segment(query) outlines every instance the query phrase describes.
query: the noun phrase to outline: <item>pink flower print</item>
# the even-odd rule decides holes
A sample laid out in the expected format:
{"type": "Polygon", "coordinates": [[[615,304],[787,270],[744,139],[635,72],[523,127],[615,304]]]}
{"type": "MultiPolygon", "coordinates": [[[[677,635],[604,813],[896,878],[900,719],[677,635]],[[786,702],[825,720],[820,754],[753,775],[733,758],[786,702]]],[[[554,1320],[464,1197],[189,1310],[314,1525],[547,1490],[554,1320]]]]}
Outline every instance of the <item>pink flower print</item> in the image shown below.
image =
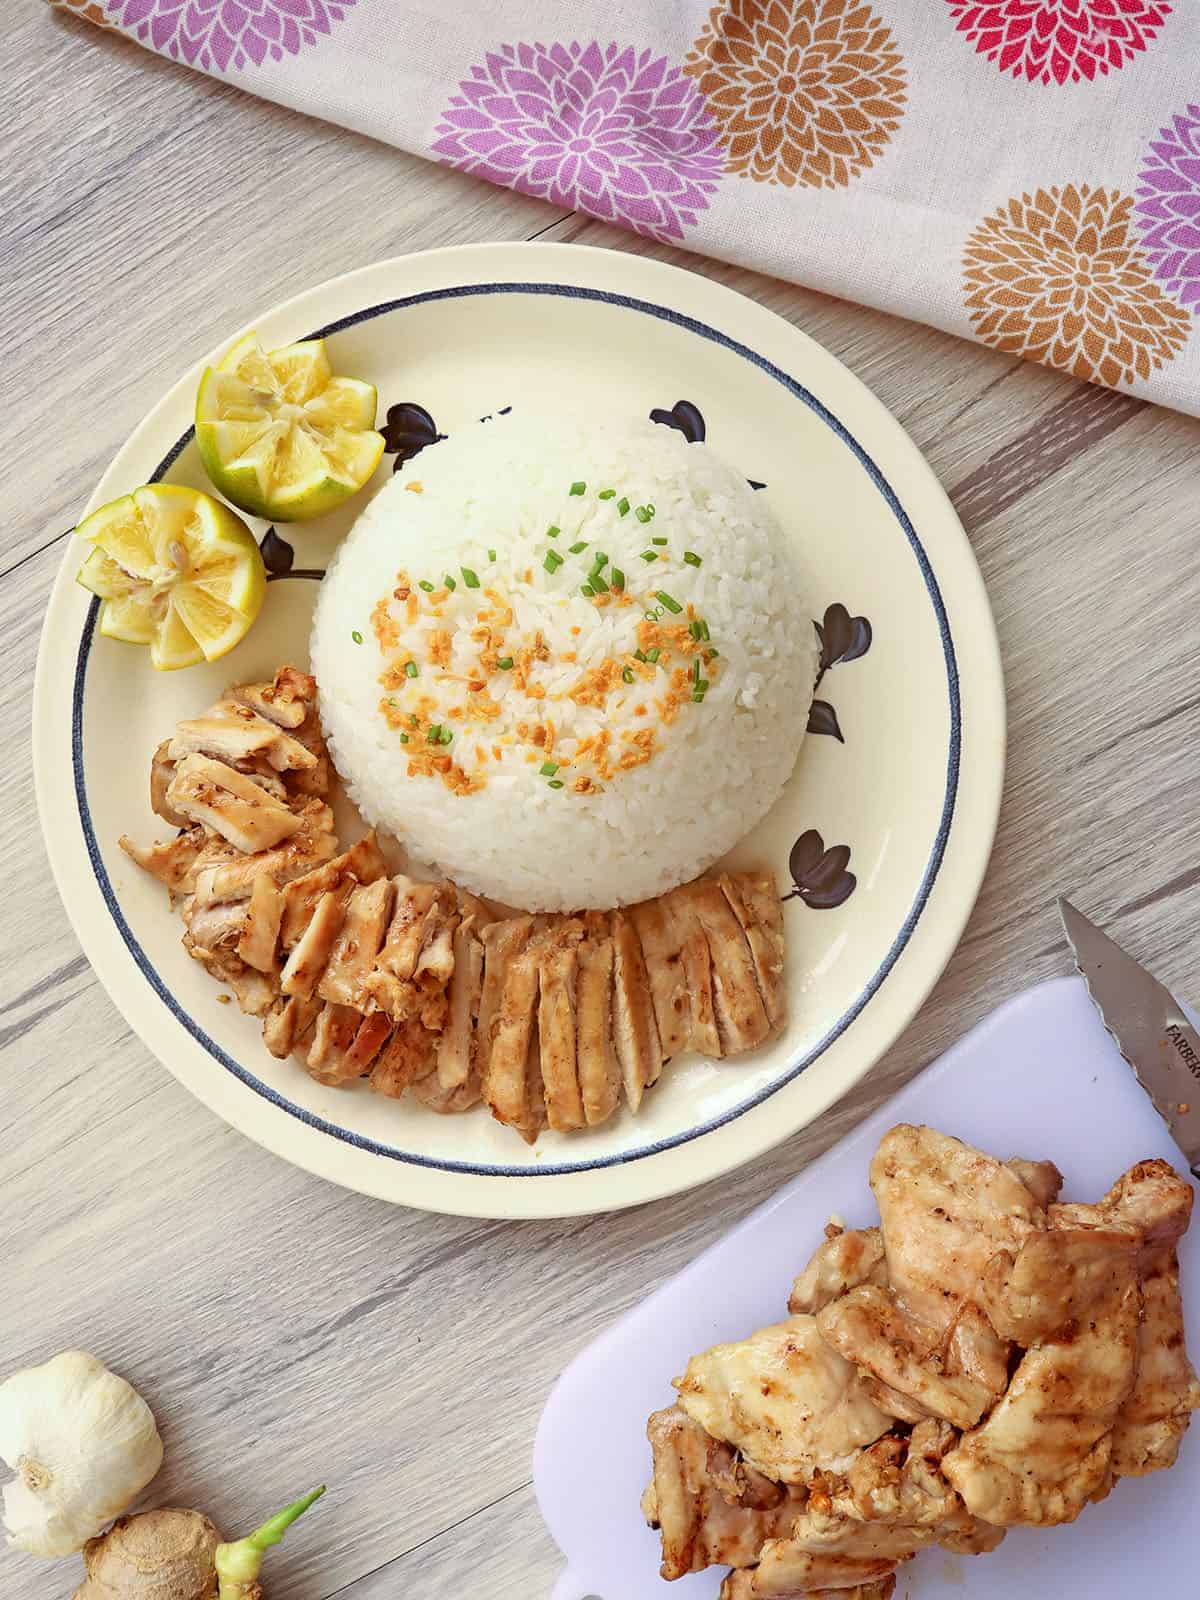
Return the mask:
{"type": "Polygon", "coordinates": [[[1140,172],[1134,208],[1143,248],[1160,283],[1194,313],[1200,314],[1200,105],[1188,104],[1186,112],[1175,116],[1169,125],[1161,129],[1140,172]]]}
{"type": "Polygon", "coordinates": [[[1173,8],[1166,0],[947,0],[959,30],[969,37],[978,53],[995,62],[1000,71],[1043,84],[1088,81],[1121,67],[1150,44],[1173,8]]]}
{"type": "Polygon", "coordinates": [[[462,81],[437,124],[432,151],[442,162],[571,209],[579,209],[663,241],[679,240],[708,205],[725,164],[715,128],[693,83],[663,57],[627,46],[572,43],[506,45],[493,52],[462,81]]]}
{"type": "Polygon", "coordinates": [[[357,0],[106,0],[111,20],[160,52],[207,70],[225,71],[262,64],[268,55],[280,61],[285,52],[292,55],[330,33],[332,24],[340,21],[357,0]]]}

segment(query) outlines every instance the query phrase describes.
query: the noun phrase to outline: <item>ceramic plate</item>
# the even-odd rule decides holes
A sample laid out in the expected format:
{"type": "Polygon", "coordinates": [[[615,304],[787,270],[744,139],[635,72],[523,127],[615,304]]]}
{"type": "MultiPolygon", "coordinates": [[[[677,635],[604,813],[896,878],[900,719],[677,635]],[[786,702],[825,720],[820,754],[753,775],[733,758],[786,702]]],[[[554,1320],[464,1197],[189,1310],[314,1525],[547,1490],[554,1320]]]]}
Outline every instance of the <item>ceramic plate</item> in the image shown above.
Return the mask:
{"type": "MultiPolygon", "coordinates": [[[[97,636],[95,602],[73,582],[81,551],[69,548],[46,615],[36,694],[35,758],[41,816],[59,887],[88,957],[133,1028],[181,1081],[230,1123],[284,1157],[345,1186],[428,1210],[491,1216],[565,1215],[632,1205],[696,1184],[747,1160],[811,1121],[863,1075],[919,1007],[953,949],[976,895],[993,838],[1004,766],[1004,703],[995,628],[968,541],[937,481],[899,425],[854,377],[803,333],[747,299],[693,274],[633,256],[566,246],[499,244],[410,256],[352,273],[267,312],[254,324],[269,348],[322,331],[330,340],[335,368],[375,382],[382,409],[407,406],[408,436],[443,433],[513,407],[556,404],[605,417],[660,419],[706,442],[753,481],[802,550],[815,583],[815,606],[794,625],[823,629],[823,667],[810,734],[789,789],[733,859],[773,866],[787,895],[790,1023],[774,1045],[724,1065],[689,1056],[671,1065],[641,1111],[582,1135],[544,1135],[532,1151],[483,1112],[448,1118],[356,1088],[331,1090],[265,1052],[255,1022],[218,1001],[219,989],[185,953],[163,891],[122,856],[117,836],[162,837],[146,795],[150,752],[181,717],[197,714],[230,682],[268,676],[281,661],[304,661],[318,574],[362,503],[288,532],[293,570],[270,585],[262,616],[238,650],[214,665],[155,675],[144,652],[97,636]]],[[[186,375],[141,424],[95,490],[92,507],[157,477],[207,487],[189,430],[198,369],[186,375]]],[[[397,464],[386,456],[373,489],[397,464]]]]}

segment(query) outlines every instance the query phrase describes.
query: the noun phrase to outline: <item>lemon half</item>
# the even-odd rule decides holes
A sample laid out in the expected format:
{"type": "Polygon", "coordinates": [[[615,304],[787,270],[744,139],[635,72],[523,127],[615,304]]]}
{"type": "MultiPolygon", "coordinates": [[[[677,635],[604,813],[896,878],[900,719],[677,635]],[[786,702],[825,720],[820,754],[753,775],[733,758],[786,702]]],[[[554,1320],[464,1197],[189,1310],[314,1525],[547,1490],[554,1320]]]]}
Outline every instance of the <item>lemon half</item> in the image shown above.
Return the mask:
{"type": "Polygon", "coordinates": [[[304,520],[323,515],[362,488],[374,473],[384,448],[384,437],[374,430],[378,392],[370,383],[333,374],[324,340],[309,340],[266,353],[253,333],[237,343],[216,367],[206,369],[196,397],[196,440],[204,465],[214,485],[234,504],[253,514],[278,521],[304,520]]]}
{"type": "Polygon", "coordinates": [[[227,507],[201,491],[177,485],[153,483],[98,509],[77,526],[77,535],[94,546],[77,575],[77,582],[104,600],[99,629],[105,636],[150,647],[152,664],[157,670],[170,670],[221,657],[241,640],[257,616],[265,597],[266,573],[260,549],[246,523],[227,507]]]}

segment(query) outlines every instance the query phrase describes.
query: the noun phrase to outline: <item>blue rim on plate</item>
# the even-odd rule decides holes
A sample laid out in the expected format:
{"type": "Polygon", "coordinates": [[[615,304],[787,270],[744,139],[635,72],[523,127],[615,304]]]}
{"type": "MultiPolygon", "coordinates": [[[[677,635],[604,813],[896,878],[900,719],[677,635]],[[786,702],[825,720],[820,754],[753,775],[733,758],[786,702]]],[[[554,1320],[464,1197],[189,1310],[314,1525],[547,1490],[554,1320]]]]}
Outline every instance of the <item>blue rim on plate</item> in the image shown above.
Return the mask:
{"type": "MultiPolygon", "coordinates": [[[[911,548],[936,617],[946,669],[950,719],[946,788],[936,836],[912,905],[885,958],[852,1005],[813,1047],[758,1093],[701,1126],[636,1149],[589,1160],[524,1167],[444,1160],[412,1153],[340,1127],[289,1100],[228,1055],[179,1004],[136,939],[121,910],[100,853],[88,803],[83,766],[83,716],[87,666],[100,605],[98,598],[91,601],[78,649],[72,699],[72,761],[75,793],[87,851],[102,897],[134,961],[159,999],[217,1063],[262,1098],[310,1127],[361,1150],[410,1165],[476,1176],[530,1178],[567,1175],[636,1162],[701,1137],[748,1113],[802,1073],[846,1030],[878,991],[907,944],[921,916],[938,873],[953,820],[961,755],[961,710],[957,662],[949,622],[935,574],[919,538],[894,489],[858,440],[810,391],[763,356],[738,341],[682,313],[646,301],[608,291],[550,283],[501,282],[448,287],[386,301],[338,319],[306,337],[321,338],[393,312],[435,302],[475,296],[506,294],[544,295],[596,301],[654,317],[721,346],[760,369],[808,407],[853,454],[894,515],[911,548]]],[[[152,481],[160,481],[189,443],[195,431],[189,427],[159,464],[152,481]]]]}

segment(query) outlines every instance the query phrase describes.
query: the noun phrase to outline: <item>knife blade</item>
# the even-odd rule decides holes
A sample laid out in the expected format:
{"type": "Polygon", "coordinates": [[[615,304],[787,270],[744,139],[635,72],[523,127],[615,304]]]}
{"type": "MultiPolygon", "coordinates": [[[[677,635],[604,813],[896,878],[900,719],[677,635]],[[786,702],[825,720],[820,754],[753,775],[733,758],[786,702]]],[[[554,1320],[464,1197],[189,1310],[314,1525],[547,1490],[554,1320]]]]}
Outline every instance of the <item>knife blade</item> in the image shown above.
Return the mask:
{"type": "Polygon", "coordinates": [[[1200,1036],[1171,992],[1068,901],[1060,897],[1058,906],[1066,937],[1100,1018],[1184,1153],[1195,1176],[1200,1177],[1200,1036]]]}

